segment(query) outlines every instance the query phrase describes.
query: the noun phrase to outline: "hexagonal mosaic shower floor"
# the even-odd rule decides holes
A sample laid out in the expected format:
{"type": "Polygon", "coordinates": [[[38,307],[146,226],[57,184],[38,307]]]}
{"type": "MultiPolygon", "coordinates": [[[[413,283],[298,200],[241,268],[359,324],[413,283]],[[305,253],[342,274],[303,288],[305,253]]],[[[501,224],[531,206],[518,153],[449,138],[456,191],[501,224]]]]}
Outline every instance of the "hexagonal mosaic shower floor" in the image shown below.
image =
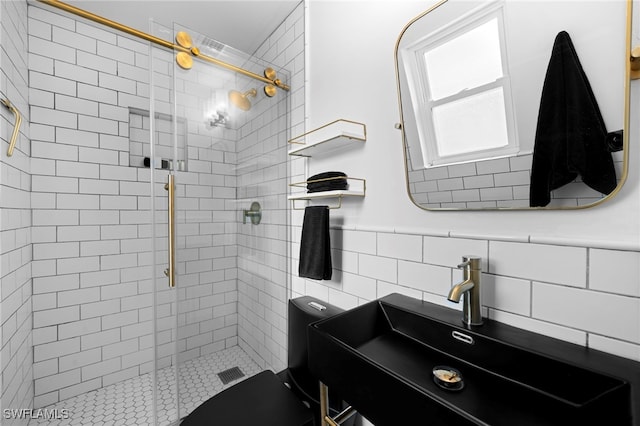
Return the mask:
{"type": "MultiPolygon", "coordinates": [[[[149,373],[65,400],[45,408],[50,410],[57,409],[59,413],[63,408],[69,412],[69,419],[53,420],[32,420],[29,425],[65,426],[78,425],[107,426],[130,425],[152,425],[152,408],[153,388],[152,377],[149,373]]],[[[181,412],[182,418],[212,396],[240,381],[262,371],[238,345],[218,352],[187,361],[179,367],[181,412]],[[218,373],[237,366],[245,376],[224,385],[218,376],[218,373]]],[[[170,425],[170,419],[175,418],[176,409],[174,401],[174,368],[164,368],[158,372],[158,418],[160,426],[170,425]]]]}

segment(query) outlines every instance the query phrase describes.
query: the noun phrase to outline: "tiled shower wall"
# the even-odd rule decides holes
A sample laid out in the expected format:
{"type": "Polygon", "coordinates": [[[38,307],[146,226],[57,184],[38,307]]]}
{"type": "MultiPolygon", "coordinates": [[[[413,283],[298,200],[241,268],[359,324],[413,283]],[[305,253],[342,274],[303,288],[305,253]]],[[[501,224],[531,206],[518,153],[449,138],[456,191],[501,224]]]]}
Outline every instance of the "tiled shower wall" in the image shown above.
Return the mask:
{"type": "MultiPolygon", "coordinates": [[[[31,408],[33,395],[31,291],[31,249],[30,178],[29,109],[28,105],[27,2],[2,1],[0,7],[0,97],[10,100],[23,116],[23,120],[17,145],[12,157],[6,157],[9,140],[14,128],[15,116],[4,106],[0,106],[0,136],[2,140],[0,144],[0,301],[0,313],[0,409],[31,408]]],[[[2,411],[0,417],[2,424],[13,424],[10,419],[5,419],[2,411]]]]}
{"type": "MultiPolygon", "coordinates": [[[[148,45],[46,9],[29,6],[29,50],[34,174],[32,184],[33,232],[33,302],[35,406],[40,407],[152,370],[152,268],[149,169],[130,167],[129,108],[149,109],[149,66],[148,45]]],[[[199,118],[187,123],[187,172],[177,172],[178,272],[181,283],[180,349],[182,358],[191,358],[237,344],[236,241],[236,154],[232,136],[212,133],[199,118]]],[[[171,54],[155,63],[158,105],[169,103],[171,54]]],[[[197,94],[208,96],[198,84],[187,84],[190,79],[197,82],[203,67],[179,77],[181,96],[198,104],[197,94]]],[[[158,341],[164,365],[171,360],[172,320],[162,321],[158,341]]],[[[157,237],[166,236],[166,201],[162,187],[163,172],[155,191],[160,194],[157,237]]],[[[168,317],[171,304],[168,290],[160,294],[159,316],[168,317]]],[[[167,257],[160,253],[156,275],[161,277],[167,257]]],[[[194,111],[184,108],[177,115],[187,116],[194,111]]]]}
{"type": "MultiPolygon", "coordinates": [[[[308,294],[345,308],[349,308],[394,292],[402,293],[415,298],[459,309],[459,305],[446,301],[451,285],[460,281],[463,275],[456,267],[464,254],[478,255],[483,258],[482,304],[486,307],[484,316],[515,326],[581,345],[640,361],[640,255],[638,251],[591,245],[569,245],[530,236],[500,240],[471,235],[457,235],[444,231],[439,234],[425,234],[419,231],[348,229],[334,228],[331,233],[334,276],[331,281],[317,281],[293,277],[293,294],[308,294]]],[[[293,240],[294,272],[297,268],[300,231],[297,225],[293,240]]]]}
{"type": "Polygon", "coordinates": [[[149,370],[151,341],[150,283],[151,271],[144,253],[149,251],[149,241],[138,237],[151,237],[139,224],[148,222],[148,212],[137,210],[148,196],[148,170],[129,168],[128,107],[148,108],[147,46],[36,6],[29,6],[30,91],[32,118],[32,153],[35,172],[32,181],[34,256],[33,261],[34,357],[35,407],[41,407],[149,370]]]}
{"type": "Polygon", "coordinates": [[[285,68],[291,73],[290,81],[284,81],[291,86],[291,92],[286,95],[281,91],[272,100],[264,100],[255,107],[264,109],[263,114],[240,128],[238,148],[238,167],[244,171],[238,182],[238,199],[242,208],[248,209],[252,201],[258,200],[264,209],[261,225],[240,224],[238,231],[239,255],[238,259],[239,321],[238,334],[241,346],[250,353],[256,362],[263,367],[278,371],[286,366],[287,356],[287,300],[289,296],[289,222],[287,198],[288,184],[287,142],[293,134],[303,133],[304,119],[304,9],[302,2],[254,54],[259,57],[285,68]],[[288,104],[291,111],[289,122],[287,115],[288,104]],[[277,99],[277,106],[272,105],[277,99]]]}
{"type": "Polygon", "coordinates": [[[0,106],[2,116],[0,124],[2,138],[0,160],[0,302],[0,327],[2,331],[0,339],[0,408],[28,408],[32,406],[33,394],[33,372],[31,302],[31,241],[30,186],[29,103],[27,61],[27,5],[23,2],[1,2],[0,7],[0,44],[1,48],[0,69],[0,96],[11,101],[24,116],[17,145],[12,157],[5,156],[15,121],[13,114],[4,106],[0,106]]]}

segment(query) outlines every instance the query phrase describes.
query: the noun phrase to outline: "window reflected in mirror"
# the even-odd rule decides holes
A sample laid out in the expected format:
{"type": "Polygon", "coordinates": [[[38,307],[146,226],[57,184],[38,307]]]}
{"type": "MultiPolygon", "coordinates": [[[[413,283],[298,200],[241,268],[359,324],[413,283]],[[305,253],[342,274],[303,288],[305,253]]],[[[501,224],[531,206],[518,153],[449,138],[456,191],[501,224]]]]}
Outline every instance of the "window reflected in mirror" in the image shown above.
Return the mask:
{"type": "Polygon", "coordinates": [[[440,0],[428,11],[413,20],[402,30],[396,46],[396,69],[408,189],[413,203],[425,209],[519,209],[538,208],[553,209],[580,208],[597,205],[616,194],[626,179],[628,172],[629,71],[628,67],[631,27],[630,0],[596,0],[585,2],[562,0],[440,0]],[[574,180],[551,189],[550,202],[543,207],[532,204],[530,196],[534,151],[538,152],[538,131],[542,94],[556,36],[562,32],[569,33],[602,115],[606,136],[616,135],[617,146],[605,154],[612,157],[617,185],[610,193],[601,193],[585,182],[581,171],[574,180]]]}
{"type": "Polygon", "coordinates": [[[498,158],[516,154],[519,150],[514,126],[509,77],[505,71],[508,67],[504,36],[502,8],[492,5],[474,10],[433,34],[423,38],[402,50],[401,54],[405,63],[409,85],[416,94],[412,99],[423,157],[422,166],[426,168],[475,161],[479,159],[498,158]]]}

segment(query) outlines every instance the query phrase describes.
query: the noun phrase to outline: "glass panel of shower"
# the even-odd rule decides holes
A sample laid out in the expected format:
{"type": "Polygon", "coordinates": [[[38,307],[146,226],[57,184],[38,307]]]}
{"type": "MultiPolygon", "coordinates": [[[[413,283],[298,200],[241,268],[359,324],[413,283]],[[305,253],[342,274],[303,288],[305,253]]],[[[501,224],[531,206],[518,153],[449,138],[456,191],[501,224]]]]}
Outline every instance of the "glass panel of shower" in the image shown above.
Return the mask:
{"type": "MultiPolygon", "coordinates": [[[[150,135],[150,143],[133,148],[130,161],[150,168],[153,255],[154,377],[154,416],[157,425],[174,424],[214,394],[240,380],[267,368],[277,371],[286,365],[286,303],[288,291],[287,154],[289,119],[288,93],[280,88],[272,98],[266,94],[264,83],[194,56],[150,46],[150,111],[131,110],[132,122],[150,135]]],[[[276,71],[278,80],[289,81],[289,72],[177,25],[168,29],[152,22],[152,34],[167,40],[174,40],[187,49],[198,48],[201,54],[262,75],[268,67],[276,71]]]]}

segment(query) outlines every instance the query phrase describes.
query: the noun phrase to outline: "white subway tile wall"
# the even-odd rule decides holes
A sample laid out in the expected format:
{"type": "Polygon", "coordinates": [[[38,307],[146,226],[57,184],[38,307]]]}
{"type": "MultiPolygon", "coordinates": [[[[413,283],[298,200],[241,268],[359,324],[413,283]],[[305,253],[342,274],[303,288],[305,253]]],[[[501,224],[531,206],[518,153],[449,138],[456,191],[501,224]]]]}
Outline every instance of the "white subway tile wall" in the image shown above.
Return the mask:
{"type": "MultiPolygon", "coordinates": [[[[0,106],[0,148],[3,152],[0,157],[0,332],[0,408],[32,408],[34,388],[33,382],[32,317],[32,272],[31,201],[29,195],[31,188],[31,169],[40,165],[30,164],[31,146],[30,141],[31,133],[29,123],[30,115],[28,81],[28,63],[27,2],[2,2],[0,6],[0,98],[9,100],[24,117],[13,157],[7,157],[6,152],[16,119],[6,106],[0,106]]],[[[3,419],[2,425],[19,425],[19,420],[3,419]]],[[[44,98],[39,101],[43,103],[53,100],[44,98]]]]}
{"type": "Polygon", "coordinates": [[[616,293],[629,296],[640,297],[640,281],[636,277],[640,276],[640,253],[611,250],[591,249],[589,257],[589,288],[602,291],[616,293]]]}
{"type": "MultiPolygon", "coordinates": [[[[233,129],[213,128],[200,117],[214,89],[223,89],[222,84],[245,84],[235,77],[225,76],[219,88],[211,88],[209,65],[178,73],[175,93],[172,86],[173,56],[156,48],[150,62],[148,44],[77,21],[67,15],[30,5],[27,12],[34,31],[29,35],[30,89],[35,102],[32,108],[33,147],[32,212],[34,297],[33,332],[33,406],[42,407],[102,386],[149,372],[153,366],[153,314],[152,273],[162,281],[166,254],[166,198],[157,198],[156,230],[151,226],[150,170],[139,167],[147,152],[149,126],[140,110],[149,110],[149,66],[153,62],[155,107],[160,115],[155,121],[155,136],[161,145],[169,141],[169,122],[164,114],[170,114],[173,92],[177,98],[181,148],[178,156],[186,162],[177,175],[177,264],[179,281],[178,345],[181,362],[240,344],[262,368],[280,369],[286,364],[286,301],[288,293],[287,161],[286,148],[290,127],[288,111],[291,96],[303,101],[305,96],[279,92],[274,98],[255,100],[249,119],[239,118],[233,129]],[[242,213],[254,199],[264,206],[261,225],[241,225],[242,213]],[[152,236],[159,236],[158,271],[153,271],[152,236]]],[[[303,93],[303,9],[301,5],[264,44],[258,55],[282,68],[296,69],[291,79],[284,70],[277,70],[281,79],[303,93]]],[[[167,288],[157,293],[159,367],[173,363],[174,293],[167,288]]],[[[156,183],[156,193],[163,194],[163,183],[156,183]]],[[[165,172],[159,171],[156,180],[162,182],[165,172]]]]}
{"type": "MultiPolygon", "coordinates": [[[[297,277],[298,251],[293,247],[292,283],[293,295],[312,295],[344,308],[356,306],[394,292],[456,309],[462,306],[447,301],[446,297],[450,287],[463,277],[457,267],[462,255],[477,255],[483,258],[482,303],[489,318],[535,332],[640,361],[640,252],[630,251],[561,245],[489,240],[481,236],[464,238],[388,232],[383,230],[343,229],[336,227],[331,230],[333,254],[343,258],[342,262],[334,262],[334,272],[332,281],[317,281],[297,277]],[[341,266],[345,259],[354,256],[359,260],[350,264],[348,269],[341,266]],[[378,243],[373,245],[361,244],[366,240],[378,243]],[[422,260],[414,260],[422,251],[422,260]],[[414,252],[406,249],[409,245],[414,247],[414,252]]],[[[298,236],[301,219],[293,222],[298,236]]]]}
{"type": "Polygon", "coordinates": [[[287,300],[290,294],[289,269],[290,231],[287,198],[289,180],[287,142],[295,132],[304,126],[304,116],[300,112],[304,107],[304,6],[302,2],[254,54],[259,57],[290,72],[289,77],[278,70],[279,75],[292,89],[286,97],[280,89],[274,98],[258,102],[252,107],[264,112],[242,126],[239,130],[237,155],[238,169],[244,171],[238,174],[238,210],[248,209],[253,201],[259,201],[263,209],[261,225],[242,224],[242,218],[238,217],[238,336],[242,348],[262,367],[279,371],[287,366],[287,300]]]}
{"type": "Polygon", "coordinates": [[[587,279],[587,249],[579,247],[568,247],[539,244],[492,241],[489,245],[489,252],[495,256],[494,260],[489,264],[489,272],[499,275],[518,277],[578,287],[586,287],[587,279]]]}
{"type": "MultiPolygon", "coordinates": [[[[33,246],[34,296],[34,406],[39,407],[149,371],[151,362],[149,316],[151,296],[149,283],[151,273],[145,253],[151,250],[150,240],[135,250],[129,249],[142,233],[143,224],[150,219],[148,210],[149,184],[141,179],[147,191],[130,192],[139,180],[137,170],[129,167],[128,121],[130,112],[120,97],[126,90],[148,103],[148,90],[136,92],[135,80],[130,85],[120,84],[118,61],[132,62],[136,52],[147,52],[148,47],[142,43],[133,44],[125,38],[76,21],[70,17],[34,6],[29,6],[30,35],[29,40],[30,82],[30,93],[35,102],[31,119],[37,131],[34,137],[32,193],[33,221],[32,233],[37,239],[33,246]],[[137,333],[130,333],[130,327],[147,326],[137,333]]],[[[148,71],[140,67],[139,82],[146,85],[148,71]]]]}

